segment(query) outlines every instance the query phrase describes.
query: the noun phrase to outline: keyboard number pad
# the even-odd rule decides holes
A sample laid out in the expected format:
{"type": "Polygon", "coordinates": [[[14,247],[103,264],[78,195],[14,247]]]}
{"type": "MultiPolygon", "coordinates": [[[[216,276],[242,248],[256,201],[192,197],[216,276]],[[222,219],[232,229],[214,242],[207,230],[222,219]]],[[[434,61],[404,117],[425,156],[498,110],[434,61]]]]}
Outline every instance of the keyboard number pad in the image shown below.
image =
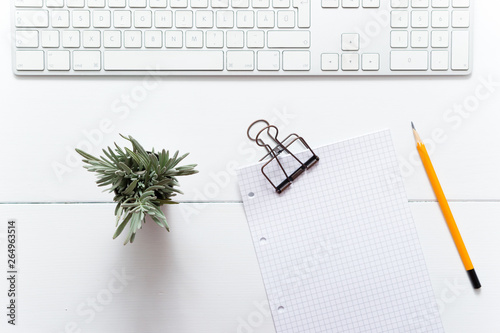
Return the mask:
{"type": "Polygon", "coordinates": [[[469,69],[470,34],[467,29],[470,25],[470,1],[464,0],[391,0],[390,24],[392,29],[390,36],[390,44],[392,49],[390,57],[390,68],[394,71],[464,71],[469,69]]]}

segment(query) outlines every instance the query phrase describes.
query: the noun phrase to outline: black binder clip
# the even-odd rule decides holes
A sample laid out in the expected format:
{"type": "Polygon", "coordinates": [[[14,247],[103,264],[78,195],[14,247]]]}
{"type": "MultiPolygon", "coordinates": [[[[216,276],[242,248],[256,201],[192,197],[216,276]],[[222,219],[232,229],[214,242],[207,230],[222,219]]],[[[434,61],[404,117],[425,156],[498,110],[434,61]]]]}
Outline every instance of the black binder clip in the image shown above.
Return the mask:
{"type": "Polygon", "coordinates": [[[319,161],[319,157],[316,155],[303,138],[294,133],[291,134],[282,141],[278,140],[278,128],[265,120],[257,120],[250,125],[247,131],[247,135],[249,139],[256,142],[260,146],[266,149],[267,153],[260,161],[267,159],[270,159],[261,168],[262,173],[275,189],[277,193],[281,193],[293,183],[302,173],[310,168],[319,161]],[[265,172],[265,168],[275,160],[286,178],[277,185],[276,185],[265,172]],[[280,161],[278,157],[282,152],[285,152],[294,158],[299,163],[299,167],[289,175],[280,161]],[[290,151],[289,147],[297,141],[303,145],[306,149],[310,151],[311,155],[306,161],[302,161],[294,154],[290,151]],[[251,136],[250,132],[255,125],[262,124],[263,126],[257,133],[255,137],[251,136]],[[268,144],[265,143],[261,135],[267,132],[267,136],[275,147],[273,148],[268,144]]]}

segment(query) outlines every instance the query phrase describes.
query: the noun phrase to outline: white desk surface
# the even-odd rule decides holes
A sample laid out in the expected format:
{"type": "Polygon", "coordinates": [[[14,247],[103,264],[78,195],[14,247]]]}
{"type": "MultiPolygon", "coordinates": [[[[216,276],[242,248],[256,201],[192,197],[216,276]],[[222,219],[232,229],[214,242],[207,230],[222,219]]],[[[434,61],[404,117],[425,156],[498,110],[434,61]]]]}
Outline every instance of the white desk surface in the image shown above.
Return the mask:
{"type": "MultiPolygon", "coordinates": [[[[18,218],[20,268],[18,325],[12,332],[274,332],[258,267],[251,243],[233,169],[256,161],[261,154],[246,138],[246,128],[254,119],[265,118],[274,122],[284,132],[298,132],[314,147],[385,128],[392,131],[412,208],[445,326],[447,332],[500,332],[500,269],[498,265],[500,223],[500,112],[500,68],[498,64],[500,45],[494,38],[500,27],[497,17],[500,6],[496,1],[478,1],[475,6],[474,49],[474,71],[469,77],[369,78],[148,78],[141,77],[91,78],[38,78],[16,77],[11,72],[10,1],[1,1],[0,6],[0,79],[1,89],[0,154],[3,158],[0,173],[0,248],[5,249],[6,218],[18,218]],[[133,135],[146,146],[191,152],[188,162],[199,163],[200,174],[180,180],[185,195],[179,198],[184,204],[169,208],[168,215],[172,228],[172,233],[159,232],[151,222],[138,234],[136,243],[123,247],[120,240],[111,241],[114,225],[112,197],[95,186],[95,177],[83,169],[72,151],[76,145],[94,153],[115,141],[124,144],[118,133],[133,135]],[[415,122],[428,147],[483,286],[478,294],[472,291],[416,152],[409,122],[415,122]],[[115,276],[123,271],[134,277],[120,288],[115,276]],[[99,296],[106,304],[92,312],[87,302],[99,296]],[[120,292],[109,294],[110,283],[115,283],[120,292]]],[[[6,286],[1,285],[2,305],[6,299],[6,286]]],[[[7,327],[3,312],[0,327],[7,327]]],[[[0,267],[5,271],[3,258],[0,267]]]]}

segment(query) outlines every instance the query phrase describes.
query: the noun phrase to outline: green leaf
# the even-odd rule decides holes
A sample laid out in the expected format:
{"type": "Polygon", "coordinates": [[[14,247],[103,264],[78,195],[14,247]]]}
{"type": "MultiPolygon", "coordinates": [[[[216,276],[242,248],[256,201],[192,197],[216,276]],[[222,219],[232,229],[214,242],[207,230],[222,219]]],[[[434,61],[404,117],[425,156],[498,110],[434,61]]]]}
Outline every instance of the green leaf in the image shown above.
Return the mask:
{"type": "Polygon", "coordinates": [[[151,165],[156,173],[157,174],[159,174],[160,170],[159,165],[159,161],[155,154],[150,154],[149,157],[151,165]]]}
{"type": "Polygon", "coordinates": [[[119,162],[118,165],[120,168],[121,169],[127,174],[131,174],[133,173],[132,169],[131,169],[123,162],[119,162]]]}
{"type": "Polygon", "coordinates": [[[125,226],[126,226],[130,219],[132,215],[130,214],[128,214],[121,224],[118,227],[113,237],[113,239],[116,239],[122,232],[125,226]]]}
{"type": "Polygon", "coordinates": [[[99,159],[81,150],[77,148],[75,149],[77,153],[78,153],[83,157],[88,160],[93,160],[98,161],[99,159]]]}
{"type": "Polygon", "coordinates": [[[136,163],[137,165],[142,167],[144,166],[141,160],[134,152],[129,149],[125,147],[125,150],[128,154],[136,163]]]}
{"type": "Polygon", "coordinates": [[[133,146],[134,151],[140,152],[138,153],[146,157],[147,153],[145,150],[133,137],[129,136],[129,138],[133,146]]]}
{"type": "Polygon", "coordinates": [[[138,179],[135,180],[127,187],[125,191],[123,191],[123,194],[131,194],[132,192],[135,188],[138,183],[138,179]]]}
{"type": "Polygon", "coordinates": [[[140,197],[140,201],[141,200],[149,196],[154,197],[154,191],[148,191],[144,192],[140,197]]]}

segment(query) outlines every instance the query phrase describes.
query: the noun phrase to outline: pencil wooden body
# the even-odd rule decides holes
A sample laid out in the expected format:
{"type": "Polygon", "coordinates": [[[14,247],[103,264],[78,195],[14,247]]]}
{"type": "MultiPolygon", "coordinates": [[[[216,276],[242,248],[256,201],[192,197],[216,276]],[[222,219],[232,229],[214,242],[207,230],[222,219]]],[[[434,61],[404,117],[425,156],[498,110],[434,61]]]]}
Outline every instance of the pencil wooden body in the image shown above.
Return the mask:
{"type": "Polygon", "coordinates": [[[453,216],[447,200],[445,196],[437,176],[426,149],[422,143],[417,143],[417,148],[427,174],[442,211],[447,224],[456,246],[466,270],[468,271],[474,269],[474,268],[466,248],[453,216]]]}

